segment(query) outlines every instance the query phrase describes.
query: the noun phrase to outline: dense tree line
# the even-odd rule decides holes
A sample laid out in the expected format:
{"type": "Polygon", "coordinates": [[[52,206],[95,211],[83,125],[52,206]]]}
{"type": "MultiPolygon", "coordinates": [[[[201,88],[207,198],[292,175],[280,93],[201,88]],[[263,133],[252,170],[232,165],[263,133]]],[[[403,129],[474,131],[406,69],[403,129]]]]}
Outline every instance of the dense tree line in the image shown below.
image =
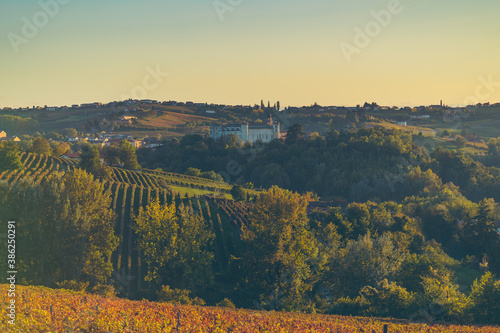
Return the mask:
{"type": "MultiPolygon", "coordinates": [[[[181,207],[152,205],[142,212],[137,220],[137,230],[141,235],[140,247],[151,264],[150,273],[159,274],[164,280],[158,283],[159,299],[186,304],[200,304],[200,298],[193,299],[189,294],[206,299],[209,304],[215,304],[224,297],[240,307],[277,310],[407,318],[418,316],[423,310],[432,319],[462,322],[498,323],[498,308],[489,306],[481,297],[486,297],[491,302],[498,301],[500,296],[500,284],[493,274],[498,271],[495,254],[499,252],[498,236],[490,226],[497,208],[493,200],[485,200],[478,204],[468,201],[453,186],[428,182],[422,191],[400,203],[389,201],[377,204],[373,202],[351,203],[345,210],[339,207],[308,214],[306,209],[311,197],[276,187],[263,191],[250,207],[249,222],[243,227],[239,254],[231,258],[227,271],[214,275],[206,264],[211,260],[206,251],[212,240],[199,222],[199,217],[181,207]],[[427,231],[430,216],[434,214],[442,217],[451,213],[452,209],[470,218],[462,224],[455,220],[456,231],[451,231],[453,240],[442,246],[433,237],[433,230],[427,231]],[[450,256],[448,252],[458,248],[465,249],[458,258],[450,256]],[[196,234],[205,236],[195,237],[199,242],[185,241],[196,234]],[[188,279],[177,272],[193,272],[188,279]],[[185,233],[180,233],[179,223],[184,223],[185,233]],[[202,277],[195,272],[205,272],[202,277]]],[[[436,178],[429,172],[411,175],[415,178],[436,178]]]]}
{"type": "MultiPolygon", "coordinates": [[[[490,197],[500,201],[500,168],[493,166],[486,166],[472,157],[461,153],[454,152],[438,147],[432,154],[432,162],[427,167],[432,169],[445,182],[451,182],[459,187],[462,192],[469,198],[475,201],[490,197]]],[[[495,156],[496,152],[493,152],[490,156],[495,156]]]]}
{"type": "Polygon", "coordinates": [[[92,174],[97,178],[101,180],[110,179],[111,177],[112,171],[110,167],[103,164],[104,159],[108,165],[121,165],[124,169],[135,170],[139,169],[140,167],[137,161],[136,149],[126,140],[122,140],[118,147],[114,146],[108,146],[100,150],[99,150],[98,146],[89,144],[83,144],[81,148],[82,153],[81,153],[79,165],[82,169],[92,174]]]}
{"type": "Polygon", "coordinates": [[[26,133],[32,133],[36,131],[40,128],[39,122],[35,119],[29,118],[22,118],[17,116],[9,115],[0,115],[0,128],[5,131],[6,131],[9,136],[25,134],[26,133]]]}
{"type": "Polygon", "coordinates": [[[117,244],[118,238],[114,235],[115,213],[109,209],[111,200],[108,194],[103,192],[103,186],[84,171],[78,169],[61,177],[57,176],[39,185],[26,181],[17,183],[12,186],[0,181],[0,215],[4,224],[9,220],[16,221],[16,264],[22,284],[70,287],[78,289],[95,290],[106,286],[112,271],[112,265],[109,259],[117,244]]]}
{"type": "Polygon", "coordinates": [[[241,256],[232,259],[228,273],[216,281],[215,286],[239,306],[298,311],[321,311],[346,314],[391,316],[405,318],[430,307],[440,308],[430,316],[447,320],[495,322],[498,311],[487,309],[477,295],[490,291],[493,299],[500,294],[493,273],[500,273],[500,243],[495,224],[498,220],[498,207],[493,198],[497,198],[498,185],[497,168],[488,167],[468,156],[438,148],[430,156],[412,142],[412,135],[379,127],[351,132],[332,132],[324,138],[318,136],[307,138],[300,126],[290,126],[286,142],[276,140],[267,145],[243,143],[233,136],[216,141],[198,136],[187,136],[156,151],[138,151],[141,164],[150,168],[161,167],[168,171],[183,172],[193,167],[203,170],[227,170],[228,165],[236,165],[239,172],[230,173],[235,195],[247,181],[268,189],[253,203],[250,222],[243,230],[241,256]],[[275,185],[302,193],[312,191],[324,198],[344,198],[351,202],[345,209],[339,207],[306,215],[305,208],[310,197],[279,189],[275,185]]]}
{"type": "Polygon", "coordinates": [[[495,139],[489,141],[490,155],[483,160],[491,165],[487,166],[470,156],[438,147],[430,157],[425,150],[413,143],[412,136],[408,133],[396,130],[387,130],[381,127],[341,133],[334,131],[324,137],[317,136],[306,138],[301,126],[297,124],[290,126],[285,142],[276,140],[267,145],[243,143],[235,136],[216,141],[196,135],[186,136],[179,141],[174,140],[156,151],[140,149],[138,153],[140,163],[147,168],[161,168],[167,171],[182,173],[193,167],[202,171],[216,170],[227,181],[240,185],[251,182],[257,187],[269,188],[274,185],[304,193],[310,191],[316,193],[324,200],[340,198],[350,201],[372,201],[394,200],[399,201],[419,190],[408,176],[418,167],[424,171],[431,169],[444,183],[453,182],[466,197],[476,202],[490,197],[500,201],[500,169],[492,165],[493,157],[499,155],[495,139]]]}
{"type": "Polygon", "coordinates": [[[306,139],[300,126],[291,126],[285,142],[276,140],[266,145],[243,143],[232,135],[226,140],[215,141],[197,135],[187,136],[179,141],[175,140],[155,151],[147,150],[138,150],[139,162],[146,168],[162,168],[166,171],[182,173],[191,167],[207,171],[214,170],[225,176],[226,180],[241,185],[251,182],[257,187],[268,188],[275,185],[303,193],[310,191],[314,192],[324,199],[339,197],[354,201],[400,199],[412,193],[406,182],[406,176],[411,169],[428,159],[426,152],[412,143],[411,135],[397,130],[385,130],[380,127],[368,130],[361,130],[355,133],[343,133],[333,132],[324,138],[318,136],[313,139],[306,139]]]}

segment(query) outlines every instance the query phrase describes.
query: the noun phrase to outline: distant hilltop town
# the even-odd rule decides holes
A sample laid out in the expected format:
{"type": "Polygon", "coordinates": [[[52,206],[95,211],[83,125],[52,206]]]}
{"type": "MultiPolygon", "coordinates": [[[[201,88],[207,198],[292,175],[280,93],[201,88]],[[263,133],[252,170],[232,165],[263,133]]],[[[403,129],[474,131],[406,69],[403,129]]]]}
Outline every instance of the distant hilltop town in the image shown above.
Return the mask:
{"type": "MultiPolygon", "coordinates": [[[[323,136],[333,131],[347,131],[378,126],[403,129],[412,133],[441,138],[446,142],[456,140],[459,135],[471,143],[483,144],[488,137],[485,133],[489,130],[466,123],[465,119],[476,119],[479,112],[481,117],[500,115],[500,103],[484,103],[463,107],[451,107],[442,102],[425,106],[382,106],[375,103],[366,103],[354,106],[323,106],[316,103],[312,105],[299,107],[289,106],[282,108],[279,101],[274,103],[261,101],[252,105],[234,105],[171,101],[160,101],[149,99],[129,100],[106,103],[95,102],[62,106],[38,106],[18,108],[0,107],[0,141],[21,141],[21,144],[29,144],[29,140],[36,137],[44,137],[50,140],[72,143],[87,142],[104,147],[117,144],[121,140],[127,140],[136,148],[157,148],[169,140],[177,140],[187,135],[207,136],[215,140],[238,137],[243,142],[257,143],[256,142],[268,143],[276,139],[285,141],[291,125],[300,123],[304,135],[323,136]]],[[[496,126],[496,118],[481,125],[488,127],[496,126]]]]}
{"type": "MultiPolygon", "coordinates": [[[[8,107],[0,107],[0,110],[24,111],[33,110],[56,111],[75,109],[94,109],[105,108],[119,104],[124,104],[130,106],[129,111],[135,111],[138,104],[148,105],[160,105],[182,107],[204,107],[206,114],[217,114],[213,108],[218,108],[229,109],[233,108],[240,109],[273,109],[278,111],[282,110],[278,101],[273,107],[268,104],[266,108],[261,101],[261,105],[243,105],[241,104],[237,105],[206,103],[197,103],[190,101],[185,102],[171,101],[161,101],[149,99],[142,100],[132,100],[118,101],[107,103],[96,102],[90,103],[75,104],[68,106],[43,106],[21,107],[16,108],[8,107]]],[[[350,110],[406,110],[413,111],[445,109],[454,108],[446,105],[442,102],[439,104],[433,105],[411,106],[381,106],[376,103],[365,103],[364,105],[348,106],[321,106],[316,103],[314,105],[298,107],[290,106],[284,108],[284,110],[298,110],[303,109],[316,108],[320,111],[327,111],[343,109],[350,110]]],[[[464,107],[500,107],[500,103],[491,103],[487,102],[473,105],[462,106],[464,107]]]]}

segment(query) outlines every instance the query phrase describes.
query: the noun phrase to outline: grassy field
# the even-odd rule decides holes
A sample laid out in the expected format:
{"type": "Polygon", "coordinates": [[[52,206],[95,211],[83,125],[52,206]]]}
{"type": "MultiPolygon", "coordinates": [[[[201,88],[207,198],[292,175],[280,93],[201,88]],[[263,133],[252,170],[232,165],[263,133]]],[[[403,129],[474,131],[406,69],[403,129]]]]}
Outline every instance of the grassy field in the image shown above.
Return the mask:
{"type": "Polygon", "coordinates": [[[192,108],[184,106],[175,106],[156,104],[145,104],[139,103],[138,106],[142,109],[147,111],[152,110],[158,110],[171,112],[189,114],[194,114],[195,112],[192,108]]]}
{"type": "Polygon", "coordinates": [[[442,119],[434,119],[427,122],[423,122],[420,126],[429,128],[437,131],[440,133],[447,129],[452,135],[462,135],[464,131],[469,134],[477,135],[487,142],[489,138],[495,138],[500,136],[500,108],[494,107],[483,107],[479,108],[471,108],[470,112],[461,114],[454,116],[446,116],[442,119]]]}
{"type": "Polygon", "coordinates": [[[404,126],[384,121],[381,122],[370,122],[366,123],[367,126],[372,127],[377,126],[381,126],[388,129],[396,129],[406,131],[412,133],[413,135],[417,135],[421,132],[423,136],[428,137],[434,137],[436,136],[436,132],[432,129],[427,127],[421,126],[410,126],[412,125],[404,126]]]}
{"type": "Polygon", "coordinates": [[[487,152],[487,146],[485,143],[481,143],[467,142],[466,147],[460,148],[454,140],[445,138],[434,138],[435,146],[441,146],[447,149],[452,150],[456,150],[468,154],[474,155],[478,155],[483,154],[487,152]]]}
{"type": "MultiPolygon", "coordinates": [[[[230,184],[224,182],[198,177],[160,171],[155,170],[143,169],[135,171],[112,167],[112,171],[111,181],[120,182],[144,187],[161,188],[163,189],[167,186],[176,186],[180,188],[184,188],[184,192],[191,190],[204,190],[203,194],[228,193],[232,188],[230,184]]],[[[196,192],[188,192],[193,194],[196,192]]]]}
{"type": "MultiPolygon", "coordinates": [[[[368,126],[382,126],[389,129],[397,129],[410,132],[414,135],[418,135],[421,132],[424,138],[420,140],[419,139],[413,140],[418,144],[423,143],[427,148],[431,147],[432,149],[441,146],[447,149],[454,150],[468,154],[475,155],[485,154],[488,150],[486,143],[468,141],[466,147],[460,148],[452,137],[463,134],[463,127],[465,127],[466,133],[478,135],[485,141],[492,137],[500,136],[500,112],[498,120],[490,119],[490,116],[480,115],[473,115],[466,119],[474,120],[471,122],[466,122],[460,118],[446,121],[448,122],[437,121],[431,121],[414,126],[411,125],[403,126],[384,121],[380,122],[370,122],[365,124],[368,126]],[[450,132],[450,137],[444,138],[439,135],[446,130],[450,132]]],[[[489,110],[488,115],[493,116],[492,112],[489,110]]]]}
{"type": "MultiPolygon", "coordinates": [[[[495,138],[500,136],[500,108],[492,107],[487,108],[481,107],[483,108],[475,108],[471,109],[472,113],[470,115],[466,114],[451,122],[447,122],[443,128],[450,128],[455,129],[459,127],[464,129],[468,132],[482,137],[486,141],[490,138],[495,137],[495,138]]],[[[436,124],[436,126],[443,125],[441,124],[436,124]]]]}
{"type": "MultiPolygon", "coordinates": [[[[500,137],[500,107],[479,107],[477,108],[469,108],[468,112],[464,112],[454,115],[446,114],[442,117],[433,116],[427,120],[419,120],[418,125],[415,125],[415,121],[409,121],[408,126],[400,126],[386,121],[366,123],[367,126],[374,126],[379,125],[388,128],[395,128],[408,131],[415,135],[421,132],[426,139],[420,141],[425,141],[427,145],[433,147],[442,146],[448,149],[452,149],[469,154],[483,154],[487,152],[487,145],[485,144],[490,138],[495,138],[500,137]],[[462,148],[458,147],[453,138],[456,135],[464,136],[470,138],[475,136],[484,141],[484,143],[468,141],[466,147],[462,148]],[[441,137],[444,131],[448,131],[451,135],[446,138],[441,137]],[[431,137],[433,140],[429,141],[431,137]]],[[[373,116],[388,118],[409,119],[409,114],[396,111],[381,113],[377,111],[373,116]]],[[[427,113],[432,115],[432,110],[427,113]]]]}
{"type": "Polygon", "coordinates": [[[15,328],[7,322],[9,311],[8,285],[2,283],[0,300],[2,321],[0,321],[0,332],[27,332],[31,333],[46,332],[132,332],[136,333],[155,332],[249,332],[340,332],[344,333],[373,332],[382,333],[386,324],[389,332],[453,332],[457,333],[476,332],[490,333],[499,332],[500,327],[488,326],[462,326],[435,324],[417,324],[402,320],[311,314],[257,311],[214,307],[183,306],[145,301],[131,301],[112,297],[106,298],[97,295],[78,293],[41,287],[23,286],[16,286],[15,307],[15,328]]]}
{"type": "MultiPolygon", "coordinates": [[[[195,189],[184,187],[174,186],[170,186],[170,187],[175,193],[179,193],[183,198],[187,193],[188,197],[194,197],[195,195],[200,196],[208,195],[212,195],[215,193],[214,192],[203,190],[195,189]]],[[[233,199],[231,194],[225,193],[221,193],[222,196],[226,198],[231,200],[233,199]]]]}
{"type": "Polygon", "coordinates": [[[211,118],[198,116],[189,114],[178,113],[166,111],[152,112],[151,110],[144,119],[139,120],[139,123],[149,126],[153,126],[159,128],[176,128],[182,126],[184,126],[189,123],[202,122],[211,122],[216,119],[211,118]]]}

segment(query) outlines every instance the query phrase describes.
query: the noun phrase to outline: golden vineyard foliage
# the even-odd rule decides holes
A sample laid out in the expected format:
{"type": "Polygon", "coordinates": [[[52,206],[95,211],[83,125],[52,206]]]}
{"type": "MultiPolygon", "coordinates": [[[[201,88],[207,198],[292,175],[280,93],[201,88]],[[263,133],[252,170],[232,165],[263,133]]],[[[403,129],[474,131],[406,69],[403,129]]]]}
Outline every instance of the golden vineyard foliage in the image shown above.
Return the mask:
{"type": "Polygon", "coordinates": [[[77,293],[64,290],[55,290],[42,287],[33,287],[17,286],[16,295],[16,325],[14,329],[6,321],[7,291],[8,285],[1,285],[1,311],[0,332],[132,332],[136,333],[147,332],[291,332],[383,332],[383,324],[388,324],[389,332],[480,332],[487,333],[500,332],[500,327],[486,326],[462,326],[427,324],[415,324],[400,320],[387,320],[372,318],[346,317],[327,315],[255,311],[223,308],[188,306],[176,306],[171,304],[146,301],[133,301],[116,298],[106,298],[96,295],[77,293]]]}

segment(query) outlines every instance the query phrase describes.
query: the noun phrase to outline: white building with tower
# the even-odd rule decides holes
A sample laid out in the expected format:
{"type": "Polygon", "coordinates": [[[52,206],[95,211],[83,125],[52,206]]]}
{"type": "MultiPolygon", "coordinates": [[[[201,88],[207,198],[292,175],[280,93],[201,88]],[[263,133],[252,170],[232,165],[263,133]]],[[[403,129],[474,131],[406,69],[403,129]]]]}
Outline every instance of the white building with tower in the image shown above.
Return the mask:
{"type": "Polygon", "coordinates": [[[280,138],[280,123],[273,120],[271,115],[269,115],[266,125],[258,126],[249,126],[248,123],[244,124],[210,125],[210,137],[216,140],[222,137],[226,137],[232,134],[236,134],[243,142],[249,141],[253,143],[260,140],[265,143],[271,142],[272,140],[280,138]]]}

